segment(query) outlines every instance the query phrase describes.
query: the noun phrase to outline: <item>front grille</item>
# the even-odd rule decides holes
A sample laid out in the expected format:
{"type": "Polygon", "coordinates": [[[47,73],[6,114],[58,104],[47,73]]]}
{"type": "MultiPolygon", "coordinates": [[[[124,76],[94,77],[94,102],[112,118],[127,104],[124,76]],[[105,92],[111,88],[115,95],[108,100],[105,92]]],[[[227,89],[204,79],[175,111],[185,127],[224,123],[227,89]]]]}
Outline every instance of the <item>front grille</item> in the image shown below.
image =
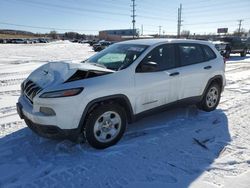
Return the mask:
{"type": "Polygon", "coordinates": [[[33,98],[43,89],[40,87],[32,81],[31,80],[27,80],[27,81],[23,83],[22,87],[22,91],[27,98],[28,98],[31,103],[33,103],[33,98]]]}

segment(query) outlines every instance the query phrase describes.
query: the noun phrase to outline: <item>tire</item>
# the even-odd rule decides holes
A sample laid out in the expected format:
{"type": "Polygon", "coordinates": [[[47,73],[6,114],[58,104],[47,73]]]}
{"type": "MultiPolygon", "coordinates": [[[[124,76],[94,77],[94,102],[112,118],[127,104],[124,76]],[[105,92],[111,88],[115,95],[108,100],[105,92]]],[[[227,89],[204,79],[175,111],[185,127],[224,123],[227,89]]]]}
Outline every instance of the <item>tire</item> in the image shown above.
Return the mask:
{"type": "Polygon", "coordinates": [[[247,53],[247,49],[244,49],[244,51],[240,53],[241,57],[245,57],[247,53]]]}
{"type": "Polygon", "coordinates": [[[103,149],[111,146],[116,144],[121,138],[125,132],[126,128],[127,121],[126,114],[123,108],[116,104],[104,104],[96,108],[88,115],[85,126],[84,134],[87,141],[91,146],[97,149],[103,149]]]}
{"type": "Polygon", "coordinates": [[[202,110],[208,112],[215,110],[219,103],[221,95],[221,87],[215,82],[213,82],[206,90],[203,97],[201,102],[197,104],[197,107],[202,110]]]}
{"type": "Polygon", "coordinates": [[[226,51],[224,56],[226,57],[224,58],[230,58],[230,51],[226,51]]]}

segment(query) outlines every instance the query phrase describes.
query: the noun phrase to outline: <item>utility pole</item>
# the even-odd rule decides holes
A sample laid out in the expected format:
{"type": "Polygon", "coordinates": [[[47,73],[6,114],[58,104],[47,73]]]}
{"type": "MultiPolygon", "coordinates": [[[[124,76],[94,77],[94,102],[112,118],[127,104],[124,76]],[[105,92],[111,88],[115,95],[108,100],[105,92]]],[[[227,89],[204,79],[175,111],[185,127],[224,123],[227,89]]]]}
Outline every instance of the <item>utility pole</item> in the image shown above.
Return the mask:
{"type": "Polygon", "coordinates": [[[159,28],[159,38],[161,35],[161,30],[162,26],[158,26],[159,28]]]}
{"type": "Polygon", "coordinates": [[[182,24],[181,24],[183,20],[182,19],[182,4],[180,4],[180,7],[178,9],[178,14],[177,29],[177,38],[180,38],[180,33],[182,24]]]}
{"type": "Polygon", "coordinates": [[[241,19],[237,21],[239,21],[238,36],[239,35],[240,37],[241,29],[242,21],[245,21],[241,19]]]}
{"type": "Polygon", "coordinates": [[[143,37],[143,23],[141,26],[141,34],[143,37]]]}
{"type": "Polygon", "coordinates": [[[135,6],[135,0],[131,0],[132,2],[132,6],[131,4],[132,8],[132,13],[131,18],[132,16],[133,30],[133,40],[135,37],[135,21],[136,23],[135,19],[136,15],[135,14],[135,10],[136,12],[135,8],[136,4],[135,6]]]}

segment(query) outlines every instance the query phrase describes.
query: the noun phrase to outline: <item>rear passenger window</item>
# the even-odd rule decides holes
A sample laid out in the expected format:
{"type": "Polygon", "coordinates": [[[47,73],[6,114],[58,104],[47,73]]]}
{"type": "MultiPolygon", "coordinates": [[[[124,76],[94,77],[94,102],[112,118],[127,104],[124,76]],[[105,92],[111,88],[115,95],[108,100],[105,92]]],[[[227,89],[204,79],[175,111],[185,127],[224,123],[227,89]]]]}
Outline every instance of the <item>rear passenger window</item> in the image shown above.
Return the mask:
{"type": "Polygon", "coordinates": [[[209,46],[204,45],[202,46],[205,54],[205,58],[207,62],[208,61],[216,58],[216,54],[214,52],[209,46]]]}
{"type": "Polygon", "coordinates": [[[201,45],[193,44],[180,44],[179,47],[180,58],[180,62],[181,66],[184,66],[199,63],[205,61],[205,56],[204,58],[203,52],[200,46],[201,45]]]}

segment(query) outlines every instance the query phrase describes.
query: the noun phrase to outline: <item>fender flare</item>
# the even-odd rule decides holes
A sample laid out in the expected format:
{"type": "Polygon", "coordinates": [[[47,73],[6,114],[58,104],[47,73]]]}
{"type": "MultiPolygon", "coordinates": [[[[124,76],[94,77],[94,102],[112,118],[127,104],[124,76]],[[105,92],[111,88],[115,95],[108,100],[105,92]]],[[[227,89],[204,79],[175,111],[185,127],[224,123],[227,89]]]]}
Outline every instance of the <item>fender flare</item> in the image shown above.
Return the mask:
{"type": "Polygon", "coordinates": [[[221,75],[217,75],[209,79],[204,90],[203,91],[201,99],[202,98],[203,98],[205,94],[206,91],[213,81],[215,81],[219,80],[220,81],[219,85],[221,86],[221,91],[223,91],[223,77],[221,75]]]}
{"type": "MultiPolygon", "coordinates": [[[[84,125],[88,112],[96,107],[95,104],[102,103],[100,102],[110,101],[121,100],[125,102],[126,104],[125,109],[127,116],[129,124],[130,123],[132,122],[134,118],[133,109],[131,103],[129,99],[126,95],[121,94],[118,94],[114,95],[106,96],[98,98],[97,98],[89,102],[85,108],[83,112],[77,128],[79,133],[81,133],[83,131],[84,125]]],[[[123,105],[122,107],[124,107],[123,105]]]]}

